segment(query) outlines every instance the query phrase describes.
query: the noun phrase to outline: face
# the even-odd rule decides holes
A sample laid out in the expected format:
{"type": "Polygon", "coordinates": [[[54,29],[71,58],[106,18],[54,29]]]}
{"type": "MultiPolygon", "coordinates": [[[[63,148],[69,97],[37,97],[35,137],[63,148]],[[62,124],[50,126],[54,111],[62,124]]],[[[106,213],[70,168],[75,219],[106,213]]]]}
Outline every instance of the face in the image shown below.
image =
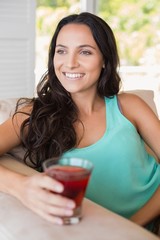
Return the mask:
{"type": "Polygon", "coordinates": [[[89,91],[95,91],[97,88],[97,82],[99,78],[103,65],[103,57],[92,35],[91,31],[89,27],[83,24],[68,24],[61,29],[57,38],[54,59],[53,58],[55,70],[57,77],[65,89],[72,94],[77,93],[89,91]]]}

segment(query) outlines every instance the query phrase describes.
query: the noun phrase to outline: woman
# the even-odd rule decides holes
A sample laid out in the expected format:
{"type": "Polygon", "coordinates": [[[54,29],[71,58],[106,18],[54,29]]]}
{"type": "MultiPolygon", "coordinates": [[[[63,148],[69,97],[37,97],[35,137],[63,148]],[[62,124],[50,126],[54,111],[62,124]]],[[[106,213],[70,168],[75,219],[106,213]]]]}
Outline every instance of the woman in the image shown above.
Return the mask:
{"type": "MultiPolygon", "coordinates": [[[[119,93],[121,80],[117,72],[119,61],[115,39],[111,29],[102,19],[90,13],[83,13],[66,17],[60,21],[51,41],[49,52],[48,70],[37,87],[38,96],[25,102],[25,107],[19,101],[19,107],[13,117],[0,126],[0,155],[21,144],[25,147],[26,151],[24,161],[29,165],[41,171],[42,162],[47,158],[60,155],[82,157],[89,159],[94,163],[94,169],[87,193],[87,197],[101,205],[141,225],[145,225],[159,216],[160,212],[160,166],[154,157],[147,153],[144,146],[145,141],[160,160],[160,125],[159,121],[151,109],[138,97],[131,94],[119,93]]],[[[63,185],[42,173],[30,177],[21,175],[0,167],[0,190],[16,197],[26,206],[47,220],[59,224],[63,224],[59,216],[72,215],[75,206],[74,202],[50,191],[59,193],[63,191],[63,185]],[[11,187],[14,181],[14,188],[11,187]]]]}

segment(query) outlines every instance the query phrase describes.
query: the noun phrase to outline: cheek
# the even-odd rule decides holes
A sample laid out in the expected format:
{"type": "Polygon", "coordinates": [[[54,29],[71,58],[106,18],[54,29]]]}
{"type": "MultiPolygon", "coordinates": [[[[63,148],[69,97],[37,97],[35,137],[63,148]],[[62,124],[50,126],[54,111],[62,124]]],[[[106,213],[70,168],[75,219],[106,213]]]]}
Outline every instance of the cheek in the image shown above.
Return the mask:
{"type": "Polygon", "coordinates": [[[59,58],[56,54],[53,59],[54,66],[56,67],[61,64],[62,60],[63,59],[59,58]]]}
{"type": "Polygon", "coordinates": [[[58,72],[60,68],[60,64],[57,58],[54,58],[53,60],[53,64],[56,75],[58,75],[58,72]]]}
{"type": "Polygon", "coordinates": [[[92,74],[96,75],[94,74],[98,75],[97,76],[101,73],[103,64],[100,62],[93,62],[91,65],[91,62],[89,67],[88,65],[88,69],[91,73],[92,74]]]}
{"type": "Polygon", "coordinates": [[[58,79],[58,74],[59,76],[58,71],[57,64],[54,58],[53,61],[53,66],[55,74],[57,77],[58,79]]]}
{"type": "Polygon", "coordinates": [[[53,65],[56,70],[57,67],[57,61],[55,57],[54,57],[53,61],[53,65]]]}

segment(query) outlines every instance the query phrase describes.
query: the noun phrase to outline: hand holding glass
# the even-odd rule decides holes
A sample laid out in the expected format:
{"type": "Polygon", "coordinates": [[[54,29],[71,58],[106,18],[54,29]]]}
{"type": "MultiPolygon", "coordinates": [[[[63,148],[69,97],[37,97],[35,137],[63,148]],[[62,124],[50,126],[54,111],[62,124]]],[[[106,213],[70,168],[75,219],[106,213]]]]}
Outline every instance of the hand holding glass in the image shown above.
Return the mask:
{"type": "Polygon", "coordinates": [[[82,217],[82,203],[91,173],[93,168],[93,164],[89,161],[84,159],[78,158],[62,158],[58,159],[57,158],[53,158],[46,160],[43,164],[43,168],[47,175],[55,179],[60,182],[64,185],[64,191],[60,194],[75,201],[76,205],[76,208],[74,209],[74,213],[71,217],[65,216],[63,218],[63,223],[66,224],[74,224],[79,222],[82,217]]]}

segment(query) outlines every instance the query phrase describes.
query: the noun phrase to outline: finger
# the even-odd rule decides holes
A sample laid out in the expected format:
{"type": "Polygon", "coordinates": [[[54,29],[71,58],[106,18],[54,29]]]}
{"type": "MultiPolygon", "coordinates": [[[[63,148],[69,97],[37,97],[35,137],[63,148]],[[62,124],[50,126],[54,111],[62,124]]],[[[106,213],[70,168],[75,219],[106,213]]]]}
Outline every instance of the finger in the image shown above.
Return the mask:
{"type": "Polygon", "coordinates": [[[72,209],[58,207],[54,205],[45,205],[44,207],[44,204],[41,208],[43,212],[44,212],[51,215],[58,216],[72,216],[74,212],[73,211],[72,209]]]}
{"type": "Polygon", "coordinates": [[[43,211],[42,209],[34,209],[36,208],[32,209],[35,213],[44,219],[54,224],[63,225],[63,220],[59,217],[55,216],[43,211]]]}
{"type": "Polygon", "coordinates": [[[41,216],[43,217],[43,218],[52,223],[55,224],[59,225],[63,225],[63,219],[59,218],[61,217],[56,217],[52,215],[45,214],[41,216]]]}
{"type": "Polygon", "coordinates": [[[56,192],[59,193],[63,192],[64,189],[63,184],[52,178],[43,173],[44,174],[38,175],[37,176],[35,180],[36,182],[38,181],[39,186],[42,188],[44,188],[50,191],[56,192]]]}
{"type": "Polygon", "coordinates": [[[70,208],[70,209],[75,208],[75,203],[74,201],[70,199],[65,197],[58,194],[55,194],[44,189],[41,189],[37,192],[36,197],[44,203],[50,205],[56,205],[57,207],[70,208]]]}
{"type": "Polygon", "coordinates": [[[44,214],[41,216],[48,221],[54,224],[61,225],[63,225],[63,219],[59,218],[61,217],[56,217],[52,215],[44,214]]]}
{"type": "Polygon", "coordinates": [[[61,207],[54,205],[47,204],[41,201],[37,201],[32,203],[31,209],[36,212],[40,212],[46,214],[57,216],[72,216],[73,214],[73,209],[69,209],[64,207],[61,207]]]}

